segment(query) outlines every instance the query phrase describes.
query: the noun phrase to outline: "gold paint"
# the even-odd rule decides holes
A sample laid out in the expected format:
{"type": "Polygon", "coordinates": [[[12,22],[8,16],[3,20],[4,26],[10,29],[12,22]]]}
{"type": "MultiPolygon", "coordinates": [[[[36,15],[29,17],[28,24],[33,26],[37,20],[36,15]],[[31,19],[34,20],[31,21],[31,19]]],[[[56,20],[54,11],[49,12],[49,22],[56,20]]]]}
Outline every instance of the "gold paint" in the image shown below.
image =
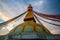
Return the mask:
{"type": "MultiPolygon", "coordinates": [[[[38,32],[36,27],[40,27],[38,28],[43,29],[41,30],[47,34],[51,34],[48,29],[43,26],[43,25],[35,23],[33,19],[31,20],[23,22],[25,23],[20,24],[13,29],[14,31],[13,32],[17,30],[19,28],[17,27],[22,27],[22,31],[18,33],[23,33],[26,27],[27,27],[31,26],[33,30],[33,33],[34,31],[37,35],[40,34],[39,31],[38,32]]],[[[28,12],[26,16],[25,15],[25,19],[34,18],[32,14],[33,13],[32,10],[31,4],[28,8],[28,12]]]]}

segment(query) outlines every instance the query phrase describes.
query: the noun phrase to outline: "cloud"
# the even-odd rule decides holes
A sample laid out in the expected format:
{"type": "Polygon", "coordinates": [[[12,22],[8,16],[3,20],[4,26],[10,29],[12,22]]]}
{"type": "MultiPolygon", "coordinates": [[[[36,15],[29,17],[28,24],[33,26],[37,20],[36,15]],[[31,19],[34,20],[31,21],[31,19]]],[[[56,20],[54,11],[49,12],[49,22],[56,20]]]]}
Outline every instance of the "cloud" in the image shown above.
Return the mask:
{"type": "MultiPolygon", "coordinates": [[[[44,12],[44,10],[43,9],[45,8],[46,5],[45,6],[43,6],[44,1],[43,0],[34,0],[34,1],[31,1],[31,0],[25,2],[24,0],[23,1],[21,0],[21,1],[17,1],[17,0],[5,0],[5,2],[4,1],[0,1],[0,4],[2,7],[1,8],[2,9],[2,12],[0,12],[0,16],[2,19],[7,20],[9,19],[12,18],[20,14],[27,10],[27,6],[28,6],[28,4],[32,4],[32,5],[35,11],[44,12]],[[22,2],[21,1],[22,1],[22,2]],[[43,10],[43,11],[42,10],[43,10]]],[[[23,19],[19,19],[19,21],[17,20],[17,22],[15,23],[15,22],[12,22],[7,25],[7,28],[9,29],[9,31],[17,25],[20,24],[21,22],[23,22],[23,19]],[[14,25],[15,25],[15,26],[14,25]]],[[[44,25],[46,28],[48,28],[49,30],[53,30],[53,29],[56,30],[57,29],[59,30],[59,27],[48,24],[50,24],[46,23],[46,22],[41,21],[42,24],[44,25]]],[[[56,23],[54,22],[55,24],[59,24],[59,23],[56,23]]],[[[47,19],[46,21],[48,21],[47,19]]],[[[49,21],[50,23],[51,21],[49,21]]],[[[46,11],[45,11],[46,12],[46,11]]],[[[52,22],[53,23],[53,22],[52,22]]],[[[2,28],[3,29],[3,28],[2,28]]],[[[55,33],[55,32],[54,33],[55,33]]]]}
{"type": "Polygon", "coordinates": [[[11,18],[7,17],[7,15],[2,12],[0,12],[0,19],[4,20],[5,21],[9,20],[11,18]]]}
{"type": "Polygon", "coordinates": [[[43,0],[38,0],[40,1],[36,1],[32,3],[33,5],[34,6],[42,6],[44,2],[43,0]],[[33,3],[34,3],[35,4],[33,4],[33,3]]]}
{"type": "Polygon", "coordinates": [[[3,8],[2,7],[3,11],[5,11],[8,16],[12,18],[24,12],[25,10],[26,12],[26,7],[27,7],[24,3],[22,4],[18,2],[13,1],[10,3],[6,3],[2,1],[1,3],[0,1],[0,5],[1,4],[3,8]],[[11,6],[11,4],[12,4],[12,5],[11,6]]]}

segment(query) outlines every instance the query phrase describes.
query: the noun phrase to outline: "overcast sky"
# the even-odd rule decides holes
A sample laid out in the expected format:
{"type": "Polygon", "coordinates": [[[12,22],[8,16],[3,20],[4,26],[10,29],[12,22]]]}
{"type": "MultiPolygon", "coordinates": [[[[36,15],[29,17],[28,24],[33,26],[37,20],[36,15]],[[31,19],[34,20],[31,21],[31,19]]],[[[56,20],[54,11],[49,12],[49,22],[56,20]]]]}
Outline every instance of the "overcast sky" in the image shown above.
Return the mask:
{"type": "MultiPolygon", "coordinates": [[[[36,11],[41,13],[44,13],[44,14],[53,14],[53,15],[60,15],[60,0],[0,0],[0,24],[1,22],[8,20],[11,18],[15,17],[16,16],[20,14],[27,10],[28,5],[31,4],[33,6],[33,8],[36,11]]],[[[55,32],[54,30],[56,29],[56,30],[58,30],[58,32],[56,31],[56,33],[59,33],[60,31],[59,31],[60,27],[57,27],[58,26],[50,25],[49,23],[48,27],[47,28],[50,30],[52,29],[54,29],[53,31],[55,32]],[[50,26],[49,25],[50,25],[50,26]]],[[[47,23],[41,21],[45,26],[47,26],[47,23]]],[[[53,22],[59,24],[59,22],[58,23],[57,22],[53,22]]],[[[50,23],[51,21],[49,21],[50,23]]]]}

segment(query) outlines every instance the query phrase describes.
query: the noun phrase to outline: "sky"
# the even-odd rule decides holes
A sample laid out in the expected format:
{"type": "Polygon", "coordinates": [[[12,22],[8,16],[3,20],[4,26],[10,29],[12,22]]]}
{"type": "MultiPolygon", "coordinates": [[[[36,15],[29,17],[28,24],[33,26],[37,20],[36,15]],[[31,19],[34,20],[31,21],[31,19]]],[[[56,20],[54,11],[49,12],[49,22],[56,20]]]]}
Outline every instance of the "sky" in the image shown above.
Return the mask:
{"type": "MultiPolygon", "coordinates": [[[[23,13],[24,12],[26,11],[29,4],[31,4],[33,6],[33,10],[41,13],[44,13],[44,14],[53,14],[53,15],[60,15],[60,0],[0,0],[0,23],[2,23],[3,21],[6,21],[8,20],[15,17],[16,16],[23,13]]],[[[55,29],[53,30],[55,33],[59,33],[60,31],[59,31],[60,27],[57,27],[52,25],[47,27],[50,31],[51,29],[55,29]],[[58,32],[57,31],[55,32],[54,30],[57,29],[58,30],[58,32]],[[52,27],[51,27],[52,26],[52,27]],[[51,28],[50,27],[51,27],[51,28]]],[[[41,21],[46,26],[47,23],[41,21]]],[[[59,22],[58,23],[57,22],[53,22],[59,24],[59,22]]],[[[22,22],[22,18],[20,22],[22,22]]],[[[49,22],[51,22],[50,19],[49,22]]],[[[50,25],[50,24],[49,24],[50,25]]]]}

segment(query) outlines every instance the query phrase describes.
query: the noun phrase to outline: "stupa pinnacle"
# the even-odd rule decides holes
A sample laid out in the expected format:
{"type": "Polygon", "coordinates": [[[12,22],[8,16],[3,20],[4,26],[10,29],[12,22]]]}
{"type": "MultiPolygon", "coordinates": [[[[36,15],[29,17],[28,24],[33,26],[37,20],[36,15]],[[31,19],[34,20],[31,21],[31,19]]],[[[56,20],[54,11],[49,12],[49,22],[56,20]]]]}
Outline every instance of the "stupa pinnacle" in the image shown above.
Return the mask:
{"type": "Polygon", "coordinates": [[[30,5],[32,4],[30,4],[27,9],[27,12],[28,10],[26,17],[25,15],[24,21],[26,21],[33,20],[35,23],[35,20],[33,16],[33,7],[30,5]]]}

